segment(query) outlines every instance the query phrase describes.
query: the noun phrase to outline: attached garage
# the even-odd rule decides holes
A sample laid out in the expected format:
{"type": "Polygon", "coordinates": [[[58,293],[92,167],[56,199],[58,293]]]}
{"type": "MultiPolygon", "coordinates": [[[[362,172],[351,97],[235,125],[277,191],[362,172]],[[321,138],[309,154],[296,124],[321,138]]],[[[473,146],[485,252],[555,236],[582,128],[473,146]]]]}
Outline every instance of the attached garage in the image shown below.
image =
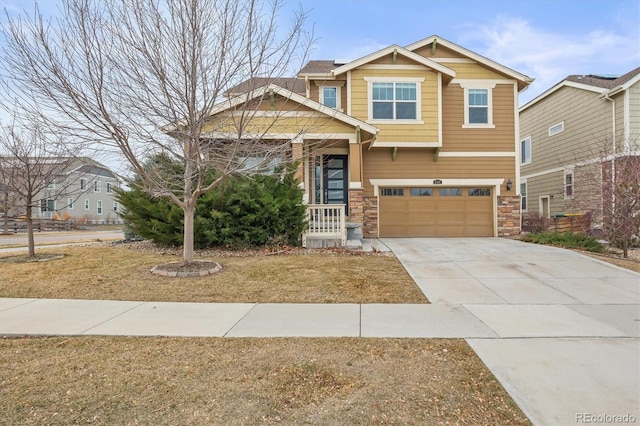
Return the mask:
{"type": "Polygon", "coordinates": [[[380,187],[379,192],[379,237],[489,237],[494,236],[494,187],[380,187]]]}

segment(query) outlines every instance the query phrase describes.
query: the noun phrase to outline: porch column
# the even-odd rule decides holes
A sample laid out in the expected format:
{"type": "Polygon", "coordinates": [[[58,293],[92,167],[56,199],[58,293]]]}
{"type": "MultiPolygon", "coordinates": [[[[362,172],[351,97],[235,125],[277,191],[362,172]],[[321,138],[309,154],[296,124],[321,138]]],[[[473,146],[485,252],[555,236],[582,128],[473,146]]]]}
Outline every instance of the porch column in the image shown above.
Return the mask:
{"type": "Polygon", "coordinates": [[[361,176],[362,174],[361,147],[355,135],[349,139],[349,222],[363,224],[364,208],[363,189],[361,176]]]}
{"type": "Polygon", "coordinates": [[[300,161],[296,168],[295,178],[304,183],[304,174],[303,176],[304,169],[304,165],[302,161],[304,156],[303,155],[303,138],[299,136],[291,140],[292,148],[292,159],[295,163],[295,161],[300,161]]]}

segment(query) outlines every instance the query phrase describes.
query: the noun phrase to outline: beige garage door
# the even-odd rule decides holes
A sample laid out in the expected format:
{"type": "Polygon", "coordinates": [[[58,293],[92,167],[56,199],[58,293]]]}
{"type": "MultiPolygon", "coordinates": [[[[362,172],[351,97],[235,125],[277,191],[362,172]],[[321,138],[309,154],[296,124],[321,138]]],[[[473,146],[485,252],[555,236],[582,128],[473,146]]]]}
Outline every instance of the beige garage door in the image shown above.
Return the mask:
{"type": "Polygon", "coordinates": [[[379,201],[379,219],[380,237],[470,237],[493,236],[493,192],[492,188],[476,187],[449,187],[421,188],[396,187],[392,188],[380,188],[379,201]]]}

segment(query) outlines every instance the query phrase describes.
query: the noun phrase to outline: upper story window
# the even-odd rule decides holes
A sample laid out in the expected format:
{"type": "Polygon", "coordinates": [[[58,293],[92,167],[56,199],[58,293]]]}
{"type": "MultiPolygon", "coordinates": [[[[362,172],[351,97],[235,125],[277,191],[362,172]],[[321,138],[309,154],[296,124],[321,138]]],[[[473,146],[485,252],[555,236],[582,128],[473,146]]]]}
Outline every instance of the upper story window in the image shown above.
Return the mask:
{"type": "Polygon", "coordinates": [[[464,90],[464,122],[463,127],[468,128],[494,128],[493,119],[492,96],[495,83],[491,82],[475,81],[470,80],[459,83],[464,90]]]}
{"type": "Polygon", "coordinates": [[[373,119],[377,119],[400,120],[404,119],[415,120],[417,117],[417,83],[372,83],[372,103],[373,119]]]}
{"type": "Polygon", "coordinates": [[[95,180],[94,183],[94,192],[101,192],[101,181],[99,180],[95,180]]]}
{"type": "Polygon", "coordinates": [[[391,122],[395,124],[406,123],[421,123],[421,102],[420,104],[421,93],[420,84],[425,78],[402,78],[364,77],[369,84],[369,120],[377,122],[391,122]]]}
{"type": "Polygon", "coordinates": [[[564,131],[564,121],[559,123],[558,123],[548,128],[548,135],[551,136],[555,135],[564,131]]]}
{"type": "Polygon", "coordinates": [[[111,182],[107,182],[106,185],[106,193],[111,194],[113,191],[113,186],[111,182]]]}
{"type": "Polygon", "coordinates": [[[521,144],[520,148],[521,154],[521,165],[523,165],[530,164],[532,160],[531,143],[531,138],[529,135],[528,137],[522,140],[521,139],[520,145],[521,144]]]}
{"type": "Polygon", "coordinates": [[[335,109],[339,109],[339,88],[331,86],[322,86],[320,89],[320,103],[328,107],[335,109]]]}
{"type": "Polygon", "coordinates": [[[564,198],[567,199],[572,199],[574,194],[574,175],[573,170],[565,170],[564,175],[564,198]]]}
{"type": "Polygon", "coordinates": [[[83,178],[81,178],[80,181],[80,189],[82,190],[86,190],[87,188],[87,180],[83,178]]]}

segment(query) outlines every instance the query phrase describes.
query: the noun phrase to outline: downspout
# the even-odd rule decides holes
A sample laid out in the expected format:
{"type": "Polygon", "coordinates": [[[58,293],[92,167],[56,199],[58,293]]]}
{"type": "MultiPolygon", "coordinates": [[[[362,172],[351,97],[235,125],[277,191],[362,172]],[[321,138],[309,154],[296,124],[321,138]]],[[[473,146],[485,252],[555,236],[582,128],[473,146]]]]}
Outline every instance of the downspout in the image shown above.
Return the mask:
{"type": "Polygon", "coordinates": [[[616,143],[616,115],[615,100],[609,97],[609,93],[605,93],[604,98],[612,103],[612,149],[611,172],[611,213],[613,218],[615,211],[615,198],[614,194],[616,177],[615,175],[616,169],[615,165],[616,151],[617,150],[616,143]]]}

